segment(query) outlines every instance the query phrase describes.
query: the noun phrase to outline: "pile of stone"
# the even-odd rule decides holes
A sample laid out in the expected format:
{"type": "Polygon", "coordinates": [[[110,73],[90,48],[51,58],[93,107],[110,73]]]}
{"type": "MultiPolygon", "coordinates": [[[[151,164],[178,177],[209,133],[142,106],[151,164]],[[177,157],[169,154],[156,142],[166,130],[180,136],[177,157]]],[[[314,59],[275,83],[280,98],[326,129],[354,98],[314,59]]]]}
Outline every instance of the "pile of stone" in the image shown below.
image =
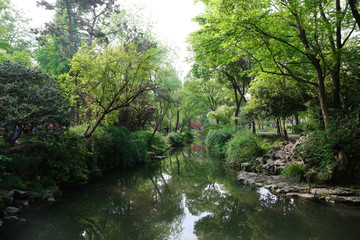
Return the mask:
{"type": "Polygon", "coordinates": [[[11,222],[25,222],[26,220],[18,216],[21,210],[26,208],[30,205],[36,202],[40,201],[49,204],[55,202],[54,195],[52,191],[48,190],[41,196],[37,193],[30,191],[23,191],[15,189],[10,191],[4,190],[0,190],[0,198],[3,199],[7,207],[5,209],[3,213],[3,218],[0,222],[0,226],[2,225],[4,220],[11,222]]]}
{"type": "Polygon", "coordinates": [[[284,195],[290,197],[298,197],[315,200],[323,200],[330,203],[340,202],[347,203],[351,203],[356,205],[360,205],[360,189],[340,187],[312,187],[310,184],[293,182],[291,181],[281,174],[283,169],[292,164],[304,164],[300,161],[297,161],[293,153],[296,147],[306,140],[307,136],[301,136],[295,143],[291,142],[282,142],[279,144],[279,148],[272,149],[265,156],[257,158],[255,161],[242,163],[239,167],[238,179],[242,184],[254,187],[263,187],[275,194],[284,195]]]}
{"type": "MultiPolygon", "coordinates": [[[[299,145],[306,140],[307,136],[301,136],[295,143],[287,141],[280,142],[278,148],[271,149],[267,154],[262,157],[259,157],[252,161],[242,163],[239,165],[235,165],[234,163],[230,163],[230,166],[235,169],[248,172],[253,171],[263,173],[269,175],[277,175],[281,174],[282,170],[286,168],[289,164],[296,164],[297,162],[293,160],[293,153],[295,148],[299,145]]],[[[303,164],[302,162],[299,164],[303,164]]]]}
{"type": "Polygon", "coordinates": [[[245,185],[253,187],[263,187],[275,194],[281,195],[289,197],[298,197],[311,200],[320,200],[325,201],[331,203],[348,203],[356,205],[360,205],[360,189],[353,188],[339,187],[313,187],[308,184],[302,183],[295,183],[290,181],[282,175],[266,175],[259,173],[239,171],[237,178],[239,182],[245,185]]]}

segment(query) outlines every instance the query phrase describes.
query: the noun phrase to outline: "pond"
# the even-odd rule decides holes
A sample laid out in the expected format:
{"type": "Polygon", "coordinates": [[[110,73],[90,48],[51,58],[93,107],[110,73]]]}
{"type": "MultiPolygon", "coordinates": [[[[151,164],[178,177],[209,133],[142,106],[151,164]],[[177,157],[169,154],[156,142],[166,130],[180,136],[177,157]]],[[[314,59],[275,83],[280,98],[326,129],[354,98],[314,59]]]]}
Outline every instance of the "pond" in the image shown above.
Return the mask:
{"type": "Polygon", "coordinates": [[[64,191],[63,197],[53,205],[34,207],[23,212],[26,223],[14,225],[2,232],[0,238],[18,240],[97,239],[142,240],[151,239],[182,239],[186,240],[197,239],[211,240],[252,239],[360,239],[360,209],[348,206],[328,204],[303,200],[278,197],[263,188],[255,189],[242,186],[236,181],[236,174],[220,161],[213,158],[201,150],[201,146],[193,145],[192,147],[170,151],[166,159],[152,164],[145,165],[136,169],[109,172],[98,181],[64,191]]]}

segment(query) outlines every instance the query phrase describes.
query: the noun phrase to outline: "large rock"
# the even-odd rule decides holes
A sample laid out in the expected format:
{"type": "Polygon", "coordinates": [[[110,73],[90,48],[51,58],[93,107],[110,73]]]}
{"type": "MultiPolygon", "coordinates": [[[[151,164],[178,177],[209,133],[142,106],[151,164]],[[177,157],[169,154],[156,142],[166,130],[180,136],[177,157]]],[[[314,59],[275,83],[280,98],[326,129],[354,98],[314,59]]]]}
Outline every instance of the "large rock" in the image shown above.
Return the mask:
{"type": "Polygon", "coordinates": [[[7,216],[14,215],[18,214],[21,210],[21,209],[16,207],[10,206],[6,208],[4,212],[4,215],[7,216]]]}
{"type": "Polygon", "coordinates": [[[55,202],[55,200],[53,192],[51,190],[47,189],[42,197],[42,201],[48,204],[51,204],[55,202]]]}
{"type": "Polygon", "coordinates": [[[29,203],[33,203],[37,201],[39,197],[39,196],[37,193],[29,191],[23,191],[15,189],[13,190],[11,190],[4,198],[7,202],[10,205],[15,203],[16,204],[21,206],[22,205],[28,205],[29,203]],[[25,203],[28,202],[27,204],[25,203]]]}

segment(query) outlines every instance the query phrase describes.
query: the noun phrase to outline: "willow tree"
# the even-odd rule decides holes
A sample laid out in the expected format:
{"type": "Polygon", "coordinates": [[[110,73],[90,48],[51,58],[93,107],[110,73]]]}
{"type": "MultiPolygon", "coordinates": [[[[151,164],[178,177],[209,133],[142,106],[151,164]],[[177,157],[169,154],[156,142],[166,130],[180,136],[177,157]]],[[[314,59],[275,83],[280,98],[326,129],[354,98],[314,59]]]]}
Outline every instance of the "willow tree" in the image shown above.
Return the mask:
{"type": "Polygon", "coordinates": [[[77,100],[82,102],[80,110],[86,119],[87,128],[84,134],[85,137],[90,137],[99,125],[112,113],[117,113],[119,109],[129,106],[133,101],[143,93],[152,89],[154,84],[153,74],[159,68],[155,49],[151,49],[147,51],[138,51],[133,43],[129,45],[115,46],[106,45],[103,49],[99,50],[94,47],[90,47],[84,46],[77,52],[71,62],[71,69],[69,73],[65,75],[65,83],[64,85],[73,101],[77,100]]]}

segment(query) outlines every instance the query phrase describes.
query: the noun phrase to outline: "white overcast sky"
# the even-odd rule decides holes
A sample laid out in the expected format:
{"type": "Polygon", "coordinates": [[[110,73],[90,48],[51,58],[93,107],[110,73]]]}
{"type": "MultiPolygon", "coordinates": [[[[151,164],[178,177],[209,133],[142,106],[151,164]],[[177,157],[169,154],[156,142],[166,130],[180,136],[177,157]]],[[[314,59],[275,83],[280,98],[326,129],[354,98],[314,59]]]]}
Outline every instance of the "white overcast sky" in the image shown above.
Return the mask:
{"type": "MultiPolygon", "coordinates": [[[[203,10],[203,6],[200,2],[194,5],[194,0],[118,0],[121,6],[125,1],[125,4],[139,4],[144,7],[144,17],[148,19],[150,18],[155,23],[154,30],[162,41],[173,47],[177,50],[178,58],[175,64],[175,66],[182,81],[185,76],[190,69],[190,65],[185,63],[185,60],[188,54],[186,50],[186,38],[189,33],[197,29],[197,25],[190,20],[203,10]]],[[[33,26],[41,27],[46,22],[50,21],[53,13],[36,6],[37,0],[10,0],[16,8],[23,10],[25,15],[32,20],[33,26]]],[[[55,0],[49,0],[49,2],[55,2],[55,0]]]]}

